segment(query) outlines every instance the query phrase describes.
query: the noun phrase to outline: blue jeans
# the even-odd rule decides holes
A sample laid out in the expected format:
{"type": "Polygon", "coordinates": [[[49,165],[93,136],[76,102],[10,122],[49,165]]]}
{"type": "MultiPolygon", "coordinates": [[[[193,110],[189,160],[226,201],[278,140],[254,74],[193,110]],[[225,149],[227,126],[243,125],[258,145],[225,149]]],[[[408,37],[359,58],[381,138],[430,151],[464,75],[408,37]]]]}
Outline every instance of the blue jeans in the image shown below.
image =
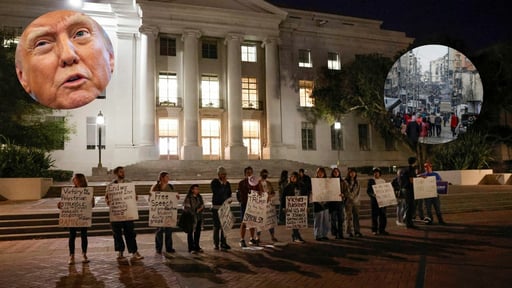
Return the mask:
{"type": "Polygon", "coordinates": [[[76,234],[79,229],[80,232],[82,253],[86,253],[87,251],[88,244],[87,233],[87,227],[80,227],[74,228],[76,227],[70,227],[69,230],[69,249],[70,255],[73,255],[75,250],[75,244],[76,234]]]}
{"type": "Polygon", "coordinates": [[[223,231],[221,225],[218,212],[218,209],[214,208],[212,208],[213,228],[213,236],[214,246],[217,247],[219,246],[219,237],[220,239],[220,244],[222,245],[226,245],[226,239],[223,231]]]}
{"type": "Polygon", "coordinates": [[[440,204],[440,199],[438,195],[437,197],[425,199],[427,216],[431,219],[433,220],[432,210],[432,206],[434,207],[437,218],[439,222],[443,222],[443,218],[441,213],[440,204]]]}
{"type": "Polygon", "coordinates": [[[327,237],[328,231],[329,233],[330,224],[329,215],[329,211],[330,210],[326,209],[319,212],[314,212],[314,234],[315,238],[327,237]]]}
{"type": "Polygon", "coordinates": [[[158,227],[155,234],[155,247],[157,252],[161,254],[164,242],[164,233],[165,235],[165,244],[166,252],[171,252],[173,248],[172,231],[170,227],[158,227]]]}

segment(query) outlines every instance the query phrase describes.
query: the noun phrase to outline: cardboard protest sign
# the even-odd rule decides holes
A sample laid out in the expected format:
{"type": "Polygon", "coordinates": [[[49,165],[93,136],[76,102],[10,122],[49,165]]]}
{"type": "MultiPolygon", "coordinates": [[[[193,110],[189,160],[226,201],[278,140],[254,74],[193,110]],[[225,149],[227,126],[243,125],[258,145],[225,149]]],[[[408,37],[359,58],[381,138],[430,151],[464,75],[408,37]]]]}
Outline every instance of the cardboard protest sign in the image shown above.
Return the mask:
{"type": "Polygon", "coordinates": [[[421,177],[413,178],[414,196],[415,199],[421,199],[437,197],[437,190],[436,177],[434,176],[430,176],[428,177],[423,178],[421,177]]]}
{"type": "Polygon", "coordinates": [[[221,206],[218,211],[219,218],[221,225],[224,234],[229,233],[233,227],[235,221],[234,216],[231,210],[230,199],[228,199],[224,201],[224,202],[221,206]]]}
{"type": "Polygon", "coordinates": [[[64,227],[92,227],[92,209],[93,187],[64,187],[61,191],[61,206],[59,218],[59,226],[64,227]]]}
{"type": "Polygon", "coordinates": [[[148,226],[153,227],[175,227],[177,223],[177,208],[178,202],[177,197],[178,193],[172,192],[151,191],[149,201],[149,222],[148,226]]]}
{"type": "Polygon", "coordinates": [[[268,202],[267,205],[265,221],[265,226],[264,224],[263,230],[269,230],[269,229],[274,227],[277,226],[277,214],[276,207],[272,202],[268,202]]]}
{"type": "Polygon", "coordinates": [[[312,202],[320,202],[337,201],[341,201],[340,190],[340,180],[337,178],[311,178],[312,188],[312,202]]]}
{"type": "Polygon", "coordinates": [[[118,184],[109,184],[106,188],[106,192],[110,200],[110,204],[109,208],[110,212],[110,222],[116,222],[134,220],[138,220],[138,212],[136,200],[135,185],[132,183],[122,183],[118,184]]]}
{"type": "Polygon", "coordinates": [[[396,196],[393,188],[391,183],[387,182],[389,183],[384,183],[380,184],[372,185],[373,190],[376,196],[376,198],[379,208],[395,205],[397,204],[396,196]]]}
{"type": "Polygon", "coordinates": [[[261,195],[256,191],[252,191],[248,196],[248,200],[246,210],[244,216],[243,221],[248,228],[261,227],[262,229],[265,224],[265,221],[267,209],[267,205],[268,193],[261,193],[261,195]]]}
{"type": "Polygon", "coordinates": [[[286,196],[286,229],[292,229],[307,228],[307,218],[308,196],[286,196]]]}

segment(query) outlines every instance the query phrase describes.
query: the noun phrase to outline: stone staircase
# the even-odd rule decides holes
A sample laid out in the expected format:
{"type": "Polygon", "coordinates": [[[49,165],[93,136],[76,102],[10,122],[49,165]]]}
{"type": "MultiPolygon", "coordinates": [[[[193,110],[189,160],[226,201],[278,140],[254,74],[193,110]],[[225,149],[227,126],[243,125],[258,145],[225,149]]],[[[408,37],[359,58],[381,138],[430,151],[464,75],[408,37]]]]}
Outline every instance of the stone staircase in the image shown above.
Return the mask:
{"type": "MultiPolygon", "coordinates": [[[[270,160],[149,160],[126,166],[125,167],[126,177],[134,181],[156,181],[158,177],[159,172],[164,170],[170,173],[172,180],[210,180],[217,177],[217,167],[222,166],[226,168],[229,179],[242,179],[244,176],[243,171],[246,166],[252,166],[255,175],[259,175],[259,170],[266,169],[269,171],[269,177],[278,178],[282,170],[297,171],[301,168],[305,169],[306,173],[312,176],[318,167],[317,165],[282,159],[274,159],[270,160]]],[[[111,174],[102,176],[88,176],[88,181],[110,181],[113,177],[111,174]]]]}
{"type": "MultiPolygon", "coordinates": [[[[440,196],[443,214],[492,210],[512,209],[512,190],[510,186],[500,185],[484,185],[466,186],[450,185],[448,194],[440,196]]],[[[63,228],[58,226],[58,211],[55,207],[54,212],[46,213],[26,213],[22,215],[0,215],[0,240],[68,237],[68,232],[63,228]]],[[[95,195],[97,203],[93,211],[93,224],[89,231],[89,235],[111,235],[108,212],[108,208],[103,200],[105,185],[95,186],[95,195]]],[[[136,185],[137,194],[142,196],[138,200],[139,214],[139,220],[135,221],[137,233],[154,233],[154,227],[148,227],[148,206],[145,198],[151,184],[136,185]]],[[[370,209],[369,200],[366,194],[366,187],[362,187],[361,196],[360,219],[366,219],[370,218],[370,209]]],[[[211,195],[209,191],[209,182],[202,181],[199,185],[208,208],[211,203],[211,195]]],[[[212,229],[211,209],[206,208],[205,212],[204,230],[212,229]]],[[[235,226],[239,227],[240,222],[239,211],[239,204],[235,201],[231,207],[237,221],[235,226]]],[[[182,194],[186,192],[190,184],[175,184],[175,190],[182,194]]],[[[389,225],[394,225],[393,221],[395,217],[395,207],[388,207],[389,225]]],[[[233,194],[236,189],[237,181],[232,181],[232,188],[233,194]]],[[[311,228],[312,224],[312,214],[311,211],[308,218],[311,228]]],[[[367,182],[362,181],[363,185],[367,182]]]]}

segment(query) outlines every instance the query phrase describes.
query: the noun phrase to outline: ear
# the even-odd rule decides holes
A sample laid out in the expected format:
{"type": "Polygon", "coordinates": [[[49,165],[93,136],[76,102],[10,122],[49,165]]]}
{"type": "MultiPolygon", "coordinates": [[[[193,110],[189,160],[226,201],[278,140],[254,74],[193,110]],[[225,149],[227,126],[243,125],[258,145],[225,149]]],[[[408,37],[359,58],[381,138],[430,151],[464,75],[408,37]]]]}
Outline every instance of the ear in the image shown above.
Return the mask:
{"type": "Polygon", "coordinates": [[[17,65],[16,67],[16,74],[20,83],[24,89],[28,94],[32,94],[31,91],[28,81],[25,78],[25,74],[24,74],[22,69],[20,69],[17,65]]]}

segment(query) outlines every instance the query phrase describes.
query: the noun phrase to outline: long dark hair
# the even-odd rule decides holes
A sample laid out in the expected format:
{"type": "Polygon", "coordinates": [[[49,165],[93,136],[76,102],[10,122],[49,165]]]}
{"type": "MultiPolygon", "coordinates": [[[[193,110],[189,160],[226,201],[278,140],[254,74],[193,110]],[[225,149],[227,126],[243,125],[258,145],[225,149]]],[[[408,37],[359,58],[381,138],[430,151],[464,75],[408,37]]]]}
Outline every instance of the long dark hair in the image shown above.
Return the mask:
{"type": "Polygon", "coordinates": [[[355,173],[354,180],[353,178],[354,183],[358,184],[357,175],[357,171],[353,168],[349,168],[347,174],[346,181],[350,183],[351,179],[350,178],[350,173],[353,172],[355,173]]]}
{"type": "Polygon", "coordinates": [[[189,188],[188,193],[186,194],[191,195],[193,194],[192,190],[197,187],[198,189],[199,187],[199,185],[197,184],[192,184],[189,188]]]}
{"type": "Polygon", "coordinates": [[[77,179],[78,182],[78,186],[76,187],[88,187],[88,184],[85,175],[81,173],[77,173],[73,176],[77,179]]]}

